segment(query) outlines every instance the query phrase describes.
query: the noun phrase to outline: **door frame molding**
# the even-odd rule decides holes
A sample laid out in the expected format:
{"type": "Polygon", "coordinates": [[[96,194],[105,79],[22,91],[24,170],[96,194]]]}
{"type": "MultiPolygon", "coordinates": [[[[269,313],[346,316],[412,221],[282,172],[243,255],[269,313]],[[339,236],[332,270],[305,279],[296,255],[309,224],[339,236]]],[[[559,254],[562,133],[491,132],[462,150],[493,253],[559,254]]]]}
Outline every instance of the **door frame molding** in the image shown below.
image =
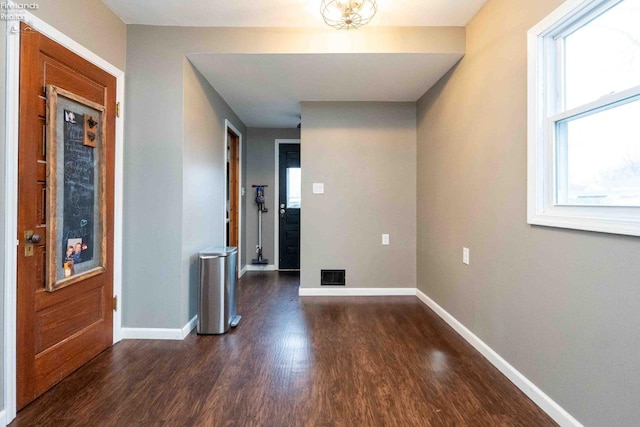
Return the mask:
{"type": "Polygon", "coordinates": [[[279,270],[279,214],[278,216],[279,208],[279,196],[280,198],[279,189],[279,150],[281,144],[301,144],[301,139],[275,139],[275,160],[274,179],[275,179],[274,200],[274,259],[272,264],[274,265],[276,270],[279,270]]]}
{"type": "MultiPolygon", "coordinates": [[[[20,21],[6,21],[6,91],[5,168],[4,199],[5,206],[4,267],[4,331],[3,380],[5,420],[6,425],[16,417],[17,283],[17,242],[18,182],[19,107],[20,43],[20,33],[13,34],[9,31],[15,24],[19,29],[20,21]]],[[[20,10],[24,22],[39,32],[112,75],[116,78],[116,100],[121,103],[120,117],[116,119],[115,144],[114,228],[113,291],[119,301],[118,308],[113,317],[113,344],[122,339],[122,232],[124,109],[122,105],[124,98],[125,73],[121,70],[34,15],[27,11],[20,10]]]]}
{"type": "Polygon", "coordinates": [[[242,234],[242,193],[243,184],[242,175],[242,161],[243,135],[233,124],[230,120],[225,119],[224,134],[224,152],[223,161],[224,179],[223,210],[223,239],[222,246],[225,246],[227,239],[226,214],[226,202],[227,184],[228,178],[226,165],[227,153],[227,144],[229,131],[237,135],[239,140],[238,145],[238,209],[237,213],[238,239],[237,274],[239,279],[241,274],[242,234]]]}

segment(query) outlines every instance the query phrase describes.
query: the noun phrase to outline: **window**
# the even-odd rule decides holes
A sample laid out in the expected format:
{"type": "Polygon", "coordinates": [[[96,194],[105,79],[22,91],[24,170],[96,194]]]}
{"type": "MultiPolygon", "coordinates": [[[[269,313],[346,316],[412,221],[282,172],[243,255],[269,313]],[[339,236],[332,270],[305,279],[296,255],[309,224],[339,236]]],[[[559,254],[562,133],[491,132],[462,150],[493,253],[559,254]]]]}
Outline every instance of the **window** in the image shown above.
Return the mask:
{"type": "Polygon", "coordinates": [[[286,171],[287,187],[287,209],[294,208],[301,208],[301,168],[287,168],[286,171]]]}
{"type": "Polygon", "coordinates": [[[640,0],[568,0],[557,10],[529,31],[529,57],[528,222],[533,224],[640,236],[640,0]]]}

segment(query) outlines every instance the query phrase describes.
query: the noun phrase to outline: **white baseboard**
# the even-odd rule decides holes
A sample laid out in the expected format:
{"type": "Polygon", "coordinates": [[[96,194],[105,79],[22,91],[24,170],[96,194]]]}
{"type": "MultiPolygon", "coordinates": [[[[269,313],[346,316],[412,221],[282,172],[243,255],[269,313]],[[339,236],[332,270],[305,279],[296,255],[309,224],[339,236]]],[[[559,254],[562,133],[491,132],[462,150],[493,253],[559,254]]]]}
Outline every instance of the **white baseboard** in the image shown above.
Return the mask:
{"type": "Polygon", "coordinates": [[[578,421],[503,358],[444,309],[420,290],[416,290],[417,297],[430,308],[447,323],[463,338],[477,350],[538,406],[552,418],[556,422],[561,426],[582,427],[582,424],[578,421]]]}
{"type": "Polygon", "coordinates": [[[6,412],[7,411],[3,410],[1,411],[0,412],[0,425],[5,426],[9,425],[8,424],[6,417],[6,412]]]}
{"type": "Polygon", "coordinates": [[[182,340],[182,329],[174,328],[176,329],[164,328],[126,328],[122,328],[122,336],[123,340],[130,339],[139,339],[162,340],[182,340]]]}
{"type": "Polygon", "coordinates": [[[276,266],[272,264],[266,265],[257,265],[247,264],[246,267],[246,271],[276,271],[278,270],[276,266]]]}
{"type": "Polygon", "coordinates": [[[299,296],[416,296],[416,288],[359,288],[337,287],[305,288],[299,287],[299,296]]]}
{"type": "Polygon", "coordinates": [[[245,265],[240,271],[239,278],[241,278],[247,271],[247,266],[245,265]]]}
{"type": "Polygon", "coordinates": [[[140,339],[163,340],[182,340],[186,338],[196,325],[197,321],[197,316],[194,316],[187,324],[180,329],[176,328],[175,329],[169,328],[122,328],[122,339],[140,339]]]}
{"type": "Polygon", "coordinates": [[[182,329],[182,339],[186,338],[196,326],[197,324],[197,315],[195,315],[182,329]]]}

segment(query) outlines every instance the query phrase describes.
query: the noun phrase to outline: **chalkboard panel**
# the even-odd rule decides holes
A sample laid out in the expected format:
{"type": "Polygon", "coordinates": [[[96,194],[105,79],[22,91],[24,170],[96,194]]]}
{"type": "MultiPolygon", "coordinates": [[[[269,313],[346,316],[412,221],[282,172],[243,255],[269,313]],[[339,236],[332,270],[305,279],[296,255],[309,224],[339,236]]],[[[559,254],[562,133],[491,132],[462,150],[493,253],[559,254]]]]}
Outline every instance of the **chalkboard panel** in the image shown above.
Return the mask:
{"type": "Polygon", "coordinates": [[[95,169],[94,148],[84,145],[84,115],[74,111],[64,109],[64,140],[63,219],[62,242],[65,247],[65,261],[73,261],[75,266],[92,260],[94,251],[93,243],[94,237],[95,199],[96,195],[95,182],[95,169]],[[67,251],[71,251],[70,255],[67,251]]]}
{"type": "Polygon", "coordinates": [[[52,291],[104,272],[106,256],[104,197],[105,162],[103,157],[104,107],[84,99],[54,86],[48,86],[47,91],[47,160],[49,172],[47,183],[48,210],[47,215],[48,239],[48,277],[46,289],[52,291]]]}

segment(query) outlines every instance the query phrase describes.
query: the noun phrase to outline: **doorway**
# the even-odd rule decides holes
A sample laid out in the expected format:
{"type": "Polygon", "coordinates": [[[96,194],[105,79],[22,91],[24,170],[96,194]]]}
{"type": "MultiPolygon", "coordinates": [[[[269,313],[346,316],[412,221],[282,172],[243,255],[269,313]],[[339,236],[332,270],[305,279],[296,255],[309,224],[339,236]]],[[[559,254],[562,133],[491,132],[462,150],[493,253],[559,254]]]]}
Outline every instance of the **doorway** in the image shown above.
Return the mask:
{"type": "Polygon", "coordinates": [[[300,148],[300,140],[276,140],[276,188],[275,231],[275,251],[279,270],[300,270],[300,226],[302,198],[300,148]]]}
{"type": "MultiPolygon", "coordinates": [[[[239,248],[237,253],[241,255],[241,209],[242,187],[242,134],[227,120],[225,120],[225,136],[226,140],[225,189],[225,245],[239,248]]],[[[239,278],[241,273],[241,257],[238,256],[237,274],[239,278]]]]}

